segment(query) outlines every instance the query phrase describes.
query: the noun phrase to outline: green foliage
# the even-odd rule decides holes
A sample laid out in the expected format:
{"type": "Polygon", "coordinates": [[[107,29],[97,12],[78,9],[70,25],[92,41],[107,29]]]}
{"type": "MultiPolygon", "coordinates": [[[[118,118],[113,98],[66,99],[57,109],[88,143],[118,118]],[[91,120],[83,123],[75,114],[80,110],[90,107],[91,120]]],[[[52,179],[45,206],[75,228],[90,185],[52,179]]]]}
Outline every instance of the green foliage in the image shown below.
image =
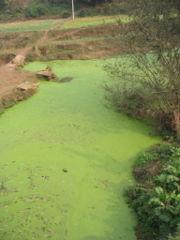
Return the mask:
{"type": "MultiPolygon", "coordinates": [[[[71,20],[67,21],[63,24],[63,28],[65,29],[69,29],[85,27],[94,26],[99,25],[112,24],[116,22],[116,19],[112,16],[98,16],[96,17],[79,18],[74,19],[76,20],[75,21],[71,20]]],[[[123,15],[122,18],[124,17],[123,15]]]]}
{"type": "Polygon", "coordinates": [[[169,145],[159,145],[142,154],[138,156],[138,159],[135,168],[140,167],[145,167],[149,168],[151,162],[153,162],[152,168],[157,162],[161,162],[161,166],[160,173],[154,176],[153,174],[148,180],[129,189],[128,192],[128,201],[130,205],[134,210],[137,216],[141,233],[144,239],[152,239],[154,240],[167,239],[169,235],[175,232],[180,219],[180,162],[180,147],[173,146],[169,145]]]}
{"type": "Polygon", "coordinates": [[[179,61],[180,53],[176,48],[174,53],[171,52],[167,57],[166,53],[162,53],[163,61],[159,60],[159,56],[151,52],[147,54],[139,53],[128,55],[129,59],[125,64],[118,60],[114,63],[107,64],[106,70],[110,77],[110,81],[106,83],[105,87],[108,100],[120,111],[137,118],[146,118],[153,119],[157,128],[161,132],[169,132],[172,134],[176,133],[179,134],[179,117],[178,113],[179,105],[179,94],[180,84],[178,72],[178,65],[173,63],[173,61],[179,61]],[[177,76],[175,77],[168,75],[173,72],[166,66],[167,62],[173,66],[177,76]]]}
{"type": "Polygon", "coordinates": [[[138,68],[134,63],[133,56],[129,55],[122,59],[118,59],[114,62],[105,64],[105,69],[109,76],[111,80],[105,83],[106,97],[113,105],[115,107],[120,111],[124,112],[129,115],[135,117],[142,118],[145,114],[147,107],[146,95],[148,97],[148,91],[144,87],[140,81],[137,81],[137,78],[141,73],[138,68]]]}
{"type": "Polygon", "coordinates": [[[124,5],[123,3],[116,2],[112,1],[112,2],[101,5],[99,5],[95,7],[86,7],[80,8],[80,9],[77,13],[77,14],[79,17],[90,16],[107,15],[114,15],[123,14],[127,14],[128,10],[127,9],[124,5]]]}
{"type": "MultiPolygon", "coordinates": [[[[116,102],[113,104],[123,111],[134,116],[147,117],[155,119],[160,130],[172,131],[170,132],[180,139],[180,84],[179,64],[180,58],[180,52],[178,46],[178,37],[180,26],[180,12],[179,1],[174,0],[170,1],[163,1],[135,0],[128,0],[134,8],[133,14],[134,20],[129,27],[124,26],[124,40],[127,44],[127,49],[132,53],[131,57],[134,65],[136,65],[135,71],[131,72],[129,70],[125,73],[121,65],[110,66],[111,70],[111,78],[116,78],[119,74],[119,87],[114,90],[113,85],[109,86],[112,90],[110,95],[116,95],[116,102]],[[122,82],[127,82],[129,85],[133,83],[135,87],[121,88],[122,82]],[[131,101],[134,97],[135,104],[131,101]],[[142,109],[139,113],[138,109],[142,109]]],[[[122,31],[122,25],[121,23],[120,34],[122,31]]]]}
{"type": "Polygon", "coordinates": [[[179,148],[177,148],[174,146],[167,144],[162,144],[154,146],[145,152],[144,153],[140,153],[137,158],[135,163],[135,167],[141,166],[151,162],[158,161],[162,162],[164,164],[168,162],[171,158],[173,154],[176,154],[179,150],[179,148]]]}
{"type": "Polygon", "coordinates": [[[4,8],[6,4],[5,0],[0,0],[0,9],[3,9],[4,8]]]}
{"type": "Polygon", "coordinates": [[[49,13],[49,6],[46,4],[34,2],[32,2],[27,8],[26,10],[25,8],[25,16],[28,17],[38,17],[49,13]]]}
{"type": "Polygon", "coordinates": [[[179,223],[178,228],[176,234],[174,236],[170,236],[168,240],[180,240],[180,225],[179,223]]]}
{"type": "MultiPolygon", "coordinates": [[[[14,18],[23,18],[21,17],[27,18],[31,17],[32,18],[39,17],[44,15],[59,16],[65,18],[71,16],[71,1],[65,0],[10,0],[0,0],[0,19],[4,20],[14,18]]],[[[75,10],[78,16],[88,16],[113,14],[124,13],[124,11],[119,11],[119,4],[109,3],[109,0],[78,0],[75,4],[75,10]]]]}
{"type": "Polygon", "coordinates": [[[54,4],[56,3],[51,3],[48,1],[43,2],[39,0],[34,1],[29,3],[24,11],[25,16],[28,17],[39,17],[45,15],[58,15],[65,18],[70,16],[70,5],[68,6],[65,2],[58,5],[54,4]]]}
{"type": "Polygon", "coordinates": [[[71,5],[68,1],[64,1],[56,2],[45,0],[46,1],[40,0],[29,0],[23,1],[22,5],[20,0],[15,0],[13,1],[6,1],[6,5],[5,3],[2,8],[0,3],[0,5],[1,9],[0,10],[0,19],[4,20],[14,18],[33,18],[40,17],[45,15],[48,16],[52,16],[69,17],[71,13],[71,5]]]}
{"type": "Polygon", "coordinates": [[[64,10],[64,12],[63,10],[61,14],[62,18],[67,18],[71,16],[71,15],[70,11],[64,10]]]}

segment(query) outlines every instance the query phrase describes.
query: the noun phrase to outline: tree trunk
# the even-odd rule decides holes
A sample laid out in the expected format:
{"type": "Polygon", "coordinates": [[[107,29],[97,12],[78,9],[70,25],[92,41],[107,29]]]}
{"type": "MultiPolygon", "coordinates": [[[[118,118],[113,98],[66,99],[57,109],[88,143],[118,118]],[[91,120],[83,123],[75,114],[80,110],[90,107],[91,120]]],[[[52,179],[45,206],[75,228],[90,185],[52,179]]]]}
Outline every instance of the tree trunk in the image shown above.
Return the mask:
{"type": "Polygon", "coordinates": [[[176,110],[178,111],[174,111],[174,122],[176,134],[178,139],[180,139],[180,111],[176,110]]]}

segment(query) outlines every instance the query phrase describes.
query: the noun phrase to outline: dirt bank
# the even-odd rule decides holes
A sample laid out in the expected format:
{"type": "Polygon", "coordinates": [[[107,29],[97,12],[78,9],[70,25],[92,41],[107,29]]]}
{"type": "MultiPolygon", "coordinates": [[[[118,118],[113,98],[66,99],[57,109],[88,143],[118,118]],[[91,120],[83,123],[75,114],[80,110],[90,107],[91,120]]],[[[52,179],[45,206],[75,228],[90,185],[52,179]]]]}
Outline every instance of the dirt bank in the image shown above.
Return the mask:
{"type": "Polygon", "coordinates": [[[8,65],[4,65],[0,67],[0,112],[2,112],[7,108],[12,106],[18,102],[23,100],[34,94],[36,91],[38,86],[35,78],[34,75],[29,73],[23,72],[19,70],[14,70],[10,69],[8,65]]]}
{"type": "Polygon", "coordinates": [[[40,32],[30,32],[8,33],[0,33],[0,46],[1,48],[0,59],[6,62],[12,59],[17,53],[25,48],[32,48],[27,55],[27,60],[43,60],[66,59],[86,59],[103,58],[118,55],[122,53],[128,53],[129,51],[119,36],[120,32],[120,27],[116,24],[108,25],[95,26],[87,27],[83,27],[75,29],[52,29],[48,31],[40,32]]]}

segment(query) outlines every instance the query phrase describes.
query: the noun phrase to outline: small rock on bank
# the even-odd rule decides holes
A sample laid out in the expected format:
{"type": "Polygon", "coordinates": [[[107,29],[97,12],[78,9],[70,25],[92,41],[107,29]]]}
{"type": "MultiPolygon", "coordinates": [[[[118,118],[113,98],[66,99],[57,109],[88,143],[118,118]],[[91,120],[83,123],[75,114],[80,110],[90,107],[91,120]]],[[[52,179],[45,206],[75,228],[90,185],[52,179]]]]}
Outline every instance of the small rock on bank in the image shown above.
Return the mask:
{"type": "Polygon", "coordinates": [[[50,67],[47,67],[47,68],[38,72],[37,71],[37,75],[36,73],[37,77],[43,78],[49,81],[57,79],[57,76],[55,75],[50,67]]]}
{"type": "Polygon", "coordinates": [[[17,55],[15,58],[10,61],[7,65],[9,68],[10,69],[14,70],[20,67],[24,66],[25,62],[25,56],[21,55],[17,55]]]}

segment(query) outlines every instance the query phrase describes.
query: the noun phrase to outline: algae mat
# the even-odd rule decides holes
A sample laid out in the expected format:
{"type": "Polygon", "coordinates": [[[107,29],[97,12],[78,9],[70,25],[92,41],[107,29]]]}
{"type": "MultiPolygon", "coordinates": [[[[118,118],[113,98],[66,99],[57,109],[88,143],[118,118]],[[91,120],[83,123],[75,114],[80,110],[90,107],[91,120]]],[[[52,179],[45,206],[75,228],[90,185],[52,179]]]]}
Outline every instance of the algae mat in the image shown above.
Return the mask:
{"type": "MultiPolygon", "coordinates": [[[[61,240],[135,240],[134,230],[135,220],[123,197],[123,190],[132,183],[131,170],[134,156],[143,149],[158,141],[148,135],[149,127],[118,113],[104,105],[103,96],[101,85],[103,81],[107,77],[101,66],[102,61],[56,61],[48,63],[60,77],[69,76],[75,77],[72,82],[60,84],[56,83],[41,83],[38,94],[8,110],[0,118],[0,240],[42,240],[46,239],[61,240]]],[[[33,71],[44,68],[45,64],[37,62],[27,65],[25,69],[33,71]]]]}

